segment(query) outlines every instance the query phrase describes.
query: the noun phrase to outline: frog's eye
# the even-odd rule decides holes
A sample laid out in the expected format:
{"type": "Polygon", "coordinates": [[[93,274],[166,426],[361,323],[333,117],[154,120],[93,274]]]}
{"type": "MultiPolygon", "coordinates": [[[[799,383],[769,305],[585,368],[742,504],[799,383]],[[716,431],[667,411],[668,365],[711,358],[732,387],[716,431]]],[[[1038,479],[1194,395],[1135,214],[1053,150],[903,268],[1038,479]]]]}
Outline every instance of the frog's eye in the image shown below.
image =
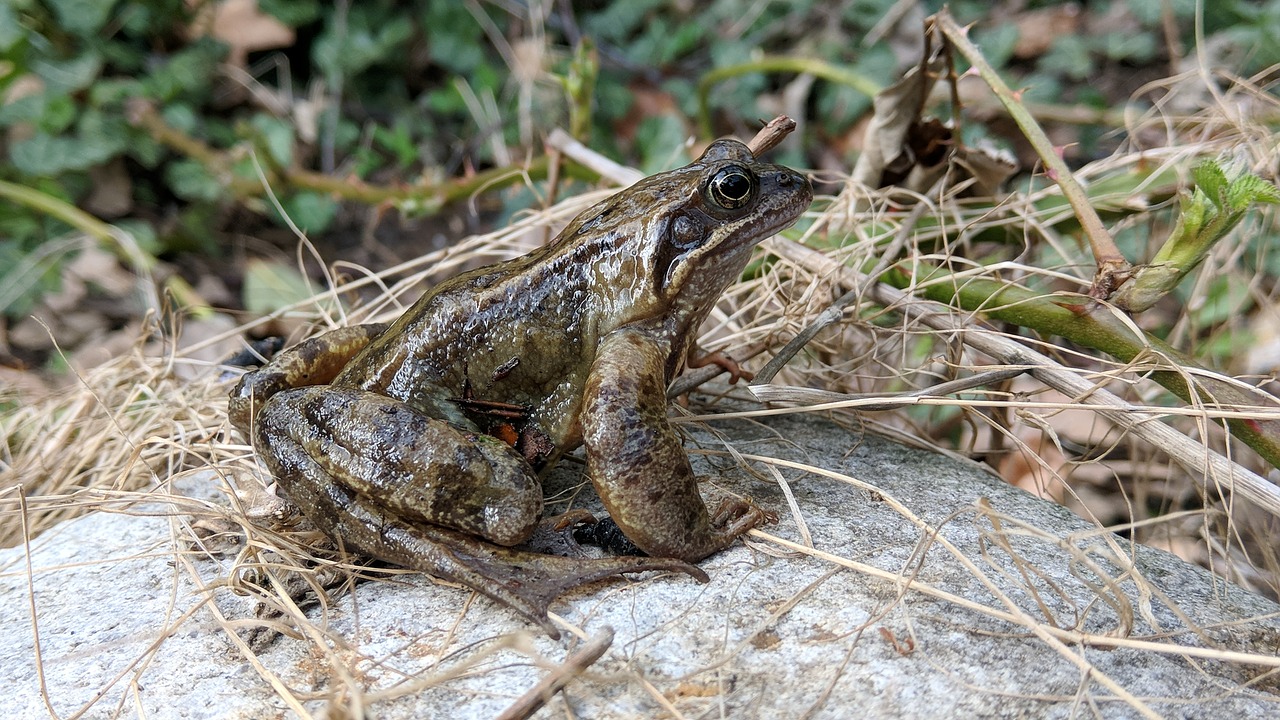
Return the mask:
{"type": "Polygon", "coordinates": [[[719,171],[713,176],[708,184],[708,195],[715,204],[725,209],[737,209],[746,205],[751,198],[755,189],[755,179],[750,173],[741,167],[731,166],[719,171]]]}

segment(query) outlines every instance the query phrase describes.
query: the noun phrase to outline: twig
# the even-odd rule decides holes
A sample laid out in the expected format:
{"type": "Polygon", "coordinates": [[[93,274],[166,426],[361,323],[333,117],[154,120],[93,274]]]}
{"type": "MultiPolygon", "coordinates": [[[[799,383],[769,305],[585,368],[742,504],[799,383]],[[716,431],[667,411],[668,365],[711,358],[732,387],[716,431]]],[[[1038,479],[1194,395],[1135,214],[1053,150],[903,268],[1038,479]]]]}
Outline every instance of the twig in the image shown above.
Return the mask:
{"type": "Polygon", "coordinates": [[[911,267],[900,272],[891,271],[884,277],[891,286],[910,290],[918,297],[974,313],[982,313],[989,319],[1029,328],[1043,335],[1060,337],[1078,345],[1100,351],[1131,365],[1190,405],[1210,405],[1221,408],[1265,408],[1263,413],[1228,420],[1231,433],[1274,466],[1280,468],[1280,419],[1274,418],[1274,410],[1280,409],[1280,399],[1262,389],[1216,373],[1163,340],[1135,325],[1127,316],[1102,303],[1068,294],[1044,294],[1001,280],[966,278],[960,284],[942,268],[914,258],[911,267]]]}
{"type": "Polygon", "coordinates": [[[31,552],[31,535],[28,525],[28,512],[25,493],[22,485],[16,487],[19,504],[19,512],[21,520],[24,555],[26,567],[28,609],[30,613],[33,638],[34,661],[41,697],[51,718],[60,717],[52,705],[45,676],[42,649],[34,587],[34,573],[31,552]]]}
{"type": "Polygon", "coordinates": [[[933,24],[968,61],[999,99],[1044,164],[1047,176],[1057,184],[1070,204],[1090,244],[1097,268],[1090,296],[1100,299],[1106,298],[1118,287],[1128,274],[1130,266],[1092,206],[1084,190],[1079,184],[1042,129],[1015,92],[1011,90],[978,49],[967,37],[967,31],[957,24],[946,7],[933,17],[933,24]]]}
{"type": "Polygon", "coordinates": [[[785,137],[796,129],[797,123],[787,115],[779,115],[766,123],[751,141],[747,143],[749,149],[754,156],[758,157],[777,146],[785,137]]]}
{"type": "Polygon", "coordinates": [[[614,182],[621,186],[629,186],[644,178],[644,174],[638,170],[620,164],[590,149],[560,128],[554,128],[547,139],[546,145],[601,176],[614,182]]]}
{"type": "MultiPolygon", "coordinates": [[[[556,128],[549,135],[546,142],[547,146],[556,150],[583,167],[621,186],[629,186],[646,176],[641,171],[620,164],[596,152],[575,139],[562,129],[556,128]]],[[[750,151],[757,157],[775,147],[790,133],[794,131],[797,126],[794,120],[785,115],[779,115],[765,124],[747,144],[750,151]]]]}
{"type": "MultiPolygon", "coordinates": [[[[450,203],[463,200],[482,190],[498,188],[532,179],[546,178],[550,159],[543,156],[529,160],[527,166],[494,168],[463,179],[432,183],[373,185],[355,176],[333,176],[296,167],[267,168],[267,182],[288,189],[302,189],[375,206],[387,203],[409,207],[419,212],[432,213],[450,203]]],[[[143,129],[156,141],[197,161],[237,198],[261,196],[261,183],[256,179],[235,174],[232,170],[233,161],[243,154],[243,149],[219,150],[167,123],[153,107],[143,100],[130,104],[128,115],[130,123],[143,129]]],[[[565,175],[594,180],[596,176],[580,166],[570,165],[564,169],[565,175]]]]}
{"type": "MultiPolygon", "coordinates": [[[[155,258],[142,250],[132,235],[118,227],[105,222],[69,203],[40,191],[20,185],[0,180],[0,198],[25,206],[67,224],[115,250],[118,256],[132,266],[138,277],[138,288],[150,310],[159,313],[161,308],[150,270],[156,265],[155,258]]],[[[179,286],[179,294],[183,300],[190,300],[194,292],[189,295],[183,295],[179,286]]]]}
{"type": "Polygon", "coordinates": [[[526,720],[546,704],[549,699],[598,660],[610,647],[614,638],[614,629],[606,626],[600,634],[588,640],[579,650],[568,657],[565,662],[553,670],[500,715],[496,720],[526,720]]]}

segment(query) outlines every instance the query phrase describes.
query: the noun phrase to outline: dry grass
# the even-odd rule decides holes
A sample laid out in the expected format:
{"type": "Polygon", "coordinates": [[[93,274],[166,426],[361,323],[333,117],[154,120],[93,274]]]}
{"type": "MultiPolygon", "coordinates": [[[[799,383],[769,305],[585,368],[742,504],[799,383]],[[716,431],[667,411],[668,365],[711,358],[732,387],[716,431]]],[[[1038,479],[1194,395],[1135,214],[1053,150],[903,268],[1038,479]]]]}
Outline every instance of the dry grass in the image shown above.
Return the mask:
{"type": "MultiPolygon", "coordinates": [[[[903,393],[1002,365],[1003,360],[975,349],[972,339],[987,336],[1023,344],[1054,358],[1059,371],[1116,394],[1129,408],[1112,416],[1103,402],[1059,393],[1029,378],[955,397],[925,397],[873,417],[885,432],[897,432],[953,452],[983,457],[1009,480],[1097,520],[1098,538],[1134,582],[1149,588],[1109,533],[1116,530],[1177,553],[1255,591],[1276,596],[1280,569],[1272,535],[1277,520],[1168,459],[1183,450],[1134,433],[1143,423],[1162,423],[1245,469],[1264,475],[1272,471],[1225,434],[1220,409],[1171,408],[1138,365],[1126,365],[987,325],[967,312],[949,314],[964,333],[942,333],[902,307],[886,307],[872,279],[862,277],[864,296],[790,364],[774,383],[845,393],[903,393]]],[[[354,648],[295,602],[299,581],[315,589],[367,570],[337,561],[315,533],[289,525],[290,512],[267,492],[267,481],[243,439],[231,435],[224,412],[229,384],[218,367],[189,360],[198,347],[175,351],[168,338],[152,334],[128,354],[85,375],[66,393],[15,409],[0,422],[5,456],[0,467],[0,545],[17,546],[68,518],[99,509],[127,512],[132,503],[169,502],[181,543],[174,553],[198,588],[215,591],[193,564],[229,537],[239,568],[221,581],[261,601],[270,610],[257,620],[226,618],[214,603],[205,603],[247,661],[295,712],[307,716],[300,696],[257,661],[248,624],[303,638],[319,650],[335,691],[353,715],[379,699],[413,693],[482,669],[488,657],[506,647],[549,665],[516,636],[429,675],[370,690],[354,670],[354,648]],[[174,490],[174,481],[193,476],[220,486],[225,502],[193,499],[174,490]]],[[[1017,279],[1077,291],[1087,287],[1092,272],[1070,240],[1058,236],[1031,196],[1015,194],[995,211],[969,200],[921,198],[940,224],[911,235],[907,255],[950,265],[958,277],[1017,279]],[[967,239],[988,227],[1014,228],[1036,243],[998,263],[977,263],[983,248],[939,246],[944,232],[964,228],[967,239]]],[[[1275,657],[1130,638],[1123,626],[1110,636],[1086,636],[1018,604],[991,581],[979,558],[966,557],[894,497],[889,504],[991,588],[996,603],[980,604],[869,565],[756,530],[755,539],[782,552],[795,552],[963,607],[1031,633],[1144,716],[1151,709],[1090,664],[1081,647],[1123,647],[1258,667],[1280,667],[1275,657]]],[[[829,267],[778,242],[768,247],[777,259],[761,274],[731,288],[707,327],[703,346],[755,357],[746,364],[757,367],[851,286],[829,267]]],[[[1187,159],[1227,151],[1244,156],[1255,169],[1274,170],[1278,160],[1271,128],[1251,125],[1237,108],[1276,105],[1266,89],[1239,78],[1209,111],[1179,119],[1165,109],[1198,85],[1174,79],[1162,105],[1131,123],[1132,149],[1080,170],[1081,180],[1101,179],[1129,165],[1159,163],[1185,167],[1187,159]]],[[[510,227],[381,273],[356,273],[359,279],[333,291],[347,296],[376,286],[379,296],[350,317],[317,317],[311,302],[281,313],[310,319],[319,328],[395,315],[432,280],[476,264],[524,252],[543,240],[545,226],[561,224],[598,198],[595,194],[575,197],[510,227]]],[[[891,195],[868,197],[859,187],[817,204],[804,241],[847,232],[856,240],[827,255],[849,268],[871,267],[889,238],[914,216],[891,195]]],[[[1174,325],[1173,342],[1275,320],[1276,280],[1259,274],[1249,279],[1257,312],[1230,317],[1208,329],[1183,318],[1174,325]]],[[[1275,215],[1264,208],[1217,249],[1197,278],[1196,294],[1217,274],[1236,273],[1250,233],[1275,233],[1275,215]]],[[[992,527],[991,544],[1013,553],[1004,536],[1019,533],[1052,543],[1063,541],[979,507],[992,527]]],[[[1098,596],[1131,625],[1137,609],[1117,587],[1100,587],[1098,596]]],[[[824,475],[870,491],[878,488],[825,468],[798,467],[773,458],[749,458],[768,465],[824,475]]],[[[1125,222],[1158,228],[1168,221],[1140,214],[1125,222]]],[[[670,698],[647,684],[657,702],[679,715],[670,698]]],[[[1266,417],[1275,411],[1260,407],[1234,410],[1266,417]]],[[[1135,198],[1131,193],[1115,201],[1125,207],[1135,198]]],[[[798,599],[775,611],[783,616],[798,599]]]]}

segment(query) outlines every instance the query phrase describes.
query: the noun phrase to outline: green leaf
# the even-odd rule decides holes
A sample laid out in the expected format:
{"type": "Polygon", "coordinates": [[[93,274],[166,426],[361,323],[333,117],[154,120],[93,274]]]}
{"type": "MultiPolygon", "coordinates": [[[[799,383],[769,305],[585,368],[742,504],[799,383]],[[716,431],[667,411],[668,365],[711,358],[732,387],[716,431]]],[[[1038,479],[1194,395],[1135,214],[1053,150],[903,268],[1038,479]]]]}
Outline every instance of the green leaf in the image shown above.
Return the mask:
{"type": "Polygon", "coordinates": [[[1040,69],[1052,68],[1055,72],[1077,80],[1084,79],[1095,73],[1095,65],[1087,38],[1072,34],[1062,34],[1055,39],[1049,51],[1042,59],[1039,65],[1040,69]]]}
{"type": "Polygon", "coordinates": [[[683,154],[677,154],[683,146],[688,133],[684,125],[678,117],[670,114],[664,114],[644,119],[638,126],[636,132],[636,140],[637,150],[644,156],[640,168],[647,174],[663,171],[682,163],[683,154]]]}
{"type": "Polygon", "coordinates": [[[81,37],[95,36],[105,24],[107,19],[118,0],[49,0],[49,4],[52,6],[62,28],[81,37]]]}
{"type": "Polygon", "coordinates": [[[1213,279],[1209,286],[1208,292],[1203,302],[1193,313],[1196,321],[1204,326],[1211,326],[1225,321],[1231,317],[1243,315],[1252,305],[1251,284],[1239,277],[1224,275],[1213,279]]]}
{"type": "Polygon", "coordinates": [[[973,40],[980,48],[989,63],[998,68],[1004,66],[1012,56],[1020,35],[1018,28],[1012,23],[1000,23],[993,26],[984,25],[973,29],[973,40]]]}
{"type": "Polygon", "coordinates": [[[256,114],[249,123],[257,133],[261,146],[265,147],[270,156],[270,162],[278,167],[287,167],[292,164],[294,141],[294,131],[292,125],[284,121],[265,114],[256,114]]]}
{"type": "Polygon", "coordinates": [[[45,112],[48,96],[44,93],[35,93],[0,106],[0,127],[7,127],[17,123],[36,123],[45,112]]]}
{"type": "Polygon", "coordinates": [[[204,166],[195,160],[183,159],[170,164],[165,168],[165,177],[173,192],[182,198],[195,201],[215,201],[222,195],[222,187],[218,180],[206,170],[204,166]]]}
{"type": "Polygon", "coordinates": [[[315,290],[308,281],[294,266],[254,259],[249,261],[246,269],[243,287],[243,301],[247,310],[256,314],[265,315],[306,300],[315,295],[315,290]]]}
{"type": "Polygon", "coordinates": [[[376,144],[394,154],[400,166],[407,167],[418,159],[418,147],[406,123],[398,119],[394,126],[390,128],[375,126],[373,132],[373,139],[376,144]]]}
{"type": "Polygon", "coordinates": [[[32,71],[43,80],[47,92],[57,95],[78,91],[90,85],[101,73],[103,63],[101,55],[93,50],[88,50],[71,59],[55,61],[43,59],[32,62],[32,71]]]}
{"type": "Polygon", "coordinates": [[[189,103],[172,103],[166,105],[161,111],[161,116],[166,123],[176,129],[189,134],[195,130],[199,121],[195,111],[189,103]]]}
{"type": "Polygon", "coordinates": [[[0,2],[0,52],[9,52],[21,41],[26,37],[26,33],[19,22],[18,16],[11,4],[7,2],[0,2]]]}
{"type": "Polygon", "coordinates": [[[114,224],[131,235],[141,251],[151,256],[157,255],[164,250],[151,223],[137,218],[124,218],[117,220],[114,224]]]}
{"type": "MultiPolygon", "coordinates": [[[[428,52],[434,62],[456,74],[465,75],[486,62],[485,45],[482,29],[466,9],[464,3],[450,2],[427,3],[420,23],[426,34],[428,52]]],[[[626,5],[634,3],[615,3],[615,5],[626,5]]]]}
{"type": "Polygon", "coordinates": [[[71,97],[64,95],[48,96],[43,108],[43,112],[38,122],[40,129],[51,134],[60,134],[68,130],[82,110],[71,97]]]}
{"type": "Polygon", "coordinates": [[[88,110],[83,113],[78,123],[77,134],[87,156],[85,161],[92,165],[98,164],[125,151],[130,133],[130,127],[120,115],[97,110],[88,110]]]}
{"type": "Polygon", "coordinates": [[[170,57],[168,61],[145,79],[146,94],[156,101],[164,102],[173,100],[182,93],[193,93],[207,88],[217,71],[217,66],[226,54],[227,48],[214,40],[203,38],[170,57]]]}
{"type": "MultiPolygon", "coordinates": [[[[338,203],[328,195],[307,191],[300,191],[282,201],[282,206],[294,224],[305,233],[312,235],[323,233],[331,224],[337,213],[338,203]]],[[[272,213],[278,221],[284,220],[276,213],[272,213]]]]}
{"type": "Polygon", "coordinates": [[[1227,192],[1227,199],[1229,207],[1234,211],[1243,210],[1253,203],[1258,202],[1272,204],[1280,202],[1280,192],[1275,185],[1252,173],[1247,173],[1238,178],[1229,185],[1227,192]]]}
{"type": "Polygon", "coordinates": [[[1229,184],[1228,178],[1220,165],[1215,160],[1206,160],[1193,167],[1191,173],[1196,186],[1199,190],[1203,192],[1220,212],[1223,208],[1226,190],[1229,184]]]}
{"type": "Polygon", "coordinates": [[[406,17],[393,15],[390,20],[385,16],[372,16],[373,9],[362,13],[359,8],[368,6],[353,5],[345,28],[328,27],[316,41],[313,51],[313,59],[323,70],[327,77],[348,77],[359,74],[374,64],[388,59],[406,42],[414,35],[413,21],[406,17]]]}
{"type": "Polygon", "coordinates": [[[289,27],[294,28],[314,22],[321,17],[323,5],[312,0],[258,0],[258,6],[261,11],[274,17],[289,27]]]}
{"type": "Polygon", "coordinates": [[[134,78],[104,77],[97,80],[89,87],[89,104],[99,106],[122,103],[130,98],[136,97],[144,94],[143,84],[134,78]]]}
{"type": "Polygon", "coordinates": [[[13,144],[10,149],[10,159],[14,167],[24,173],[40,176],[50,176],[73,170],[83,170],[99,163],[110,157],[111,153],[103,148],[92,143],[69,137],[51,135],[38,132],[35,136],[13,144]]]}

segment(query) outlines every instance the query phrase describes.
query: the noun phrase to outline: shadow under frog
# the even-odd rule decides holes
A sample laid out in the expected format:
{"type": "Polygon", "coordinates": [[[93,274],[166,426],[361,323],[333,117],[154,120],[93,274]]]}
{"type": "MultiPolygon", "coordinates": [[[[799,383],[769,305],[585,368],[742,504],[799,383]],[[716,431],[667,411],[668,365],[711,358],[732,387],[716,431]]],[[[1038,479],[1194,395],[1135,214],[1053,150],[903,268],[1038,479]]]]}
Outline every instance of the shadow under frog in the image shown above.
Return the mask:
{"type": "Polygon", "coordinates": [[[244,376],[230,396],[230,420],[247,435],[283,490],[319,528],[350,550],[461,583],[510,606],[557,637],[546,613],[550,601],[571,587],[625,572],[677,569],[705,582],[707,574],[690,564],[722,549],[766,518],[752,504],[730,500],[709,513],[678,435],[668,423],[665,389],[683,361],[701,324],[726,286],[741,275],[755,244],[792,224],[812,201],[808,180],[786,167],[760,162],[739,141],[719,140],[689,166],[649,177],[580,214],[549,244],[524,256],[461,274],[432,288],[394,323],[362,325],[332,331],[291,348],[262,368],[244,376]],[[537,470],[577,446],[585,446],[589,475],[609,514],[627,538],[651,557],[569,558],[514,549],[530,537],[541,517],[543,498],[537,470]]]}

